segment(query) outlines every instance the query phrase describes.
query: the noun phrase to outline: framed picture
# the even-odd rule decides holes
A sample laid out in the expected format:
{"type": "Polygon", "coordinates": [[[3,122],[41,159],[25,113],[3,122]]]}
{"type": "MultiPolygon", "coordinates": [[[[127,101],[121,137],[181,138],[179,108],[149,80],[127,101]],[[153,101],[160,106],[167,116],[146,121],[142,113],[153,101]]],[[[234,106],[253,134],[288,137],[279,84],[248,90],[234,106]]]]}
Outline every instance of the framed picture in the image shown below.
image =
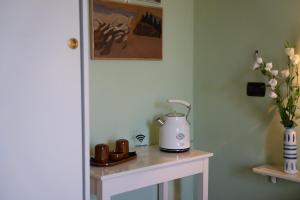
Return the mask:
{"type": "Polygon", "coordinates": [[[124,0],[126,3],[140,5],[148,6],[157,7],[162,7],[161,0],[124,0]]]}
{"type": "Polygon", "coordinates": [[[161,0],[135,0],[137,1],[141,1],[149,3],[153,3],[160,4],[161,2],[161,0]]]}
{"type": "Polygon", "coordinates": [[[91,15],[92,19],[91,41],[92,59],[139,59],[162,60],[162,14],[163,16],[162,8],[123,3],[109,0],[93,0],[91,15]]]}

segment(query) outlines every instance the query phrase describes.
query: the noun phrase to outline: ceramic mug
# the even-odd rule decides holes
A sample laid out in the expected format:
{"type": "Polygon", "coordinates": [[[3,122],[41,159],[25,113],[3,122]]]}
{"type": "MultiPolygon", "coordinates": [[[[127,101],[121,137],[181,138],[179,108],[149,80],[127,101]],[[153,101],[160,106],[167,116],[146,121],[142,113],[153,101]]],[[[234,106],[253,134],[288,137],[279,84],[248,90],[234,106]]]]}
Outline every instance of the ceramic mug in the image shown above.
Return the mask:
{"type": "Polygon", "coordinates": [[[116,141],[116,147],[115,152],[125,153],[123,154],[126,155],[129,153],[129,144],[128,140],[124,139],[120,139],[116,141]]]}
{"type": "Polygon", "coordinates": [[[95,161],[101,163],[107,163],[109,160],[109,146],[106,144],[99,144],[95,146],[95,161]]]}

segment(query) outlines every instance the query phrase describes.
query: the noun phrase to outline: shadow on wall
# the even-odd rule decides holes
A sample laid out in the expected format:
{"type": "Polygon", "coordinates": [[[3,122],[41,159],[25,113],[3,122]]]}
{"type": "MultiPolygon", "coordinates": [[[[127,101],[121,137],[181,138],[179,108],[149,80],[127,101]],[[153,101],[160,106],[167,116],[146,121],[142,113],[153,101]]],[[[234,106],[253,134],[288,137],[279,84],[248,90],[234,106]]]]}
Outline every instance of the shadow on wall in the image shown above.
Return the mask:
{"type": "MultiPolygon", "coordinates": [[[[264,133],[264,150],[265,158],[264,162],[267,164],[282,166],[283,164],[283,137],[284,127],[280,122],[281,120],[277,108],[273,103],[271,98],[268,95],[268,89],[265,97],[248,97],[247,101],[252,109],[252,110],[247,111],[253,115],[257,118],[259,123],[255,130],[260,130],[263,135],[264,133]]],[[[259,81],[264,81],[263,77],[260,77],[259,81]]]]}
{"type": "Polygon", "coordinates": [[[284,128],[282,127],[280,116],[279,116],[277,111],[277,107],[273,105],[273,106],[270,107],[269,111],[273,117],[266,132],[265,147],[266,162],[269,164],[278,165],[283,165],[283,157],[282,159],[283,152],[283,148],[282,150],[283,144],[283,136],[284,128]]]}
{"type": "MultiPolygon", "coordinates": [[[[281,120],[277,110],[277,108],[274,104],[270,109],[270,114],[271,112],[273,117],[274,116],[269,124],[266,135],[265,146],[266,162],[267,164],[271,164],[281,166],[283,165],[283,142],[284,128],[282,124],[280,122],[281,120]]],[[[296,127],[295,129],[297,133],[298,136],[300,132],[300,129],[296,127]]],[[[298,160],[298,165],[300,165],[300,160],[298,160]]],[[[298,139],[298,143],[299,145],[299,141],[298,139]]]]}
{"type": "Polygon", "coordinates": [[[148,122],[149,134],[149,145],[154,145],[159,143],[159,130],[160,126],[159,125],[155,120],[157,118],[153,118],[153,120],[148,122]]]}
{"type": "MultiPolygon", "coordinates": [[[[164,116],[165,114],[173,111],[171,105],[165,101],[157,101],[154,105],[155,109],[160,111],[159,113],[154,116],[151,120],[147,121],[148,133],[150,134],[145,136],[148,137],[149,137],[149,145],[158,145],[159,143],[159,130],[160,126],[156,121],[157,118],[161,116],[164,116]]],[[[111,139],[105,143],[109,145],[109,147],[110,151],[114,150],[115,146],[115,140],[111,139]]],[[[93,155],[94,155],[94,149],[96,144],[92,144],[91,142],[90,147],[90,154],[93,155]]],[[[127,139],[133,144],[135,143],[131,142],[134,140],[136,135],[133,135],[132,138],[125,138],[123,139],[127,139]]]]}
{"type": "Polygon", "coordinates": [[[160,113],[156,115],[155,115],[151,121],[148,121],[149,135],[149,145],[157,145],[159,142],[159,130],[160,126],[156,121],[157,118],[162,116],[172,111],[172,108],[169,103],[160,101],[155,103],[155,108],[158,110],[160,110],[164,111],[160,113]]]}

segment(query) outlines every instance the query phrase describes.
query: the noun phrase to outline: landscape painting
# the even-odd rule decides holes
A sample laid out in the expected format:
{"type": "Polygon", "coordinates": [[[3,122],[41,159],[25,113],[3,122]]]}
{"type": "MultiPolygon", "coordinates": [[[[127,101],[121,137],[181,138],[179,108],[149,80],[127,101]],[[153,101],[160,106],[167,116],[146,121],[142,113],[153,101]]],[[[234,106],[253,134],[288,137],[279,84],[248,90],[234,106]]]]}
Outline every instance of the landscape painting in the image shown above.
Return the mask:
{"type": "Polygon", "coordinates": [[[141,59],[162,60],[162,8],[137,5],[117,2],[113,1],[97,0],[93,0],[92,11],[92,31],[91,36],[92,48],[92,59],[141,59]]]}
{"type": "Polygon", "coordinates": [[[143,1],[151,3],[161,3],[161,0],[137,0],[139,1],[143,1]]]}

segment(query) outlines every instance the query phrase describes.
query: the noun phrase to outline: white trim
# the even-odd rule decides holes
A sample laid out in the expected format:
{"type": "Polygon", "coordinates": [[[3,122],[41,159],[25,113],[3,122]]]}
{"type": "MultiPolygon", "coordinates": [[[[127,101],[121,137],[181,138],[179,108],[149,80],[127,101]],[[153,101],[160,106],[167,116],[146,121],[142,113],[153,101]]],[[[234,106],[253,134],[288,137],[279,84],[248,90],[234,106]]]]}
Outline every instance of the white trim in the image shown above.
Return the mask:
{"type": "Polygon", "coordinates": [[[82,76],[82,88],[83,92],[82,103],[83,103],[82,107],[83,115],[82,113],[83,121],[83,138],[82,136],[83,142],[83,179],[84,177],[83,184],[84,193],[83,200],[90,200],[90,167],[89,160],[90,156],[89,147],[90,131],[89,108],[89,51],[89,1],[85,0],[80,0],[80,18],[81,46],[80,44],[81,50],[81,54],[82,76]]]}

